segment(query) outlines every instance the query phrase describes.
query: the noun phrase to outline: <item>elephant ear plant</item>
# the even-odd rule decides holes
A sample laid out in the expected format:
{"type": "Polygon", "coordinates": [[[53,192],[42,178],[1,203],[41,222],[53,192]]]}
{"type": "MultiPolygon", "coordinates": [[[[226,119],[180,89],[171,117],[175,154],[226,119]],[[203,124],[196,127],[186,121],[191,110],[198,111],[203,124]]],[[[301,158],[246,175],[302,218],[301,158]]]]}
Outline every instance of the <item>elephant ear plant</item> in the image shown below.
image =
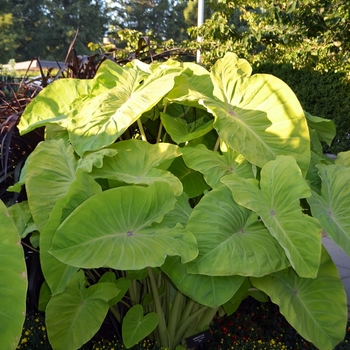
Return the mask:
{"type": "MultiPolygon", "coordinates": [[[[2,211],[9,229],[1,227],[0,236],[8,241],[15,223],[21,237],[39,235],[40,262],[45,279],[38,304],[45,312],[48,337],[53,349],[77,349],[94,336],[108,314],[114,317],[117,333],[128,349],[146,337],[169,349],[186,349],[185,339],[208,328],[216,312],[231,314],[248,295],[270,299],[279,306],[282,314],[301,335],[320,349],[331,349],[344,338],[347,319],[346,295],[335,265],[322,244],[322,234],[326,233],[350,255],[350,154],[345,152],[334,162],[323,156],[320,140],[330,143],[334,136],[334,125],[330,121],[312,116],[303,110],[295,95],[285,83],[271,75],[252,73],[250,64],[229,52],[209,71],[196,64],[170,61],[148,65],[136,60],[122,67],[109,60],[103,62],[92,80],[60,79],[43,90],[26,109],[18,126],[22,135],[41,126],[46,126],[46,137],[28,158],[19,183],[11,189],[17,192],[23,184],[29,200],[2,211]]],[[[1,343],[10,349],[24,315],[15,312],[19,306],[15,295],[7,296],[4,289],[0,289],[1,300],[13,305],[13,321],[0,333],[1,343]]],[[[24,257],[12,255],[14,270],[6,280],[23,300],[25,281],[20,279],[24,257]]],[[[11,315],[0,313],[0,324],[4,325],[11,315]]],[[[0,255],[2,265],[8,265],[7,255],[0,255]]]]}

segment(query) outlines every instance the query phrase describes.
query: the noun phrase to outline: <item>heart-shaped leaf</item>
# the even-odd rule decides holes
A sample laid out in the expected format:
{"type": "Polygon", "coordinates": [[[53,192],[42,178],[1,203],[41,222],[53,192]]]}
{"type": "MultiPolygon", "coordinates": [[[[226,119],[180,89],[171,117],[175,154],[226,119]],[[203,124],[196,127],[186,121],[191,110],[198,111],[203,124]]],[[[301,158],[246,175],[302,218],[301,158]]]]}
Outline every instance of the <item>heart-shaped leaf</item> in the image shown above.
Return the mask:
{"type": "Polygon", "coordinates": [[[72,212],[56,231],[50,252],[59,260],[69,265],[87,268],[94,268],[106,266],[121,270],[128,270],[141,269],[148,266],[153,267],[162,265],[167,255],[179,255],[186,262],[195,258],[197,254],[196,241],[192,234],[179,225],[171,228],[161,224],[164,215],[174,208],[176,199],[170,187],[164,182],[157,182],[148,187],[134,186],[128,186],[111,189],[89,198],[72,212]]]}
{"type": "Polygon", "coordinates": [[[29,207],[35,222],[39,231],[43,229],[49,217],[51,210],[59,199],[64,196],[69,187],[75,178],[75,172],[77,165],[72,147],[65,144],[63,140],[52,140],[40,143],[33,152],[30,157],[27,166],[27,173],[25,181],[29,207]]]}
{"type": "Polygon", "coordinates": [[[184,63],[184,67],[185,69],[180,76],[175,77],[175,85],[173,89],[168,93],[164,99],[165,102],[175,103],[180,102],[185,105],[202,108],[204,107],[199,104],[199,100],[209,97],[213,97],[213,91],[214,87],[208,71],[203,67],[199,65],[191,63],[184,63]]]}
{"type": "Polygon", "coordinates": [[[166,182],[173,190],[176,195],[181,195],[182,191],[182,185],[179,179],[166,170],[157,168],[168,161],[172,161],[175,158],[180,156],[181,152],[178,146],[166,143],[159,143],[153,145],[143,141],[134,139],[120,142],[119,142],[109,148],[117,152],[116,156],[105,158],[102,167],[94,169],[91,174],[96,178],[106,178],[110,180],[116,180],[130,184],[144,184],[148,185],[157,181],[166,182]]]}
{"type": "Polygon", "coordinates": [[[169,114],[162,113],[160,114],[163,125],[166,130],[174,141],[179,144],[198,138],[205,135],[213,129],[213,120],[211,115],[204,111],[198,110],[198,115],[195,120],[191,121],[187,120],[186,116],[181,118],[177,117],[170,116],[169,114]],[[205,114],[202,116],[199,114],[205,114]]]}
{"type": "Polygon", "coordinates": [[[343,284],[339,277],[337,269],[324,247],[322,247],[322,251],[320,267],[316,278],[314,279],[300,277],[291,269],[284,270],[261,278],[252,278],[251,281],[254,286],[268,294],[273,302],[279,305],[280,311],[303,338],[314,343],[316,347],[322,350],[333,349],[340,341],[344,339],[347,319],[346,295],[343,284]]]}
{"type": "Polygon", "coordinates": [[[127,66],[121,67],[116,64],[114,65],[115,73],[111,73],[112,69],[108,64],[108,72],[104,73],[107,60],[101,64],[99,71],[100,75],[94,78],[94,88],[89,97],[83,96],[75,100],[71,108],[71,117],[67,121],[67,127],[70,136],[70,140],[78,154],[82,155],[87,151],[97,150],[103,147],[111,144],[121,136],[126,130],[131,125],[144,113],[156,105],[162,98],[174,85],[174,78],[181,73],[183,69],[179,67],[160,66],[153,71],[151,75],[145,76],[144,71],[127,66]],[[115,82],[115,86],[106,90],[104,82],[105,77],[111,75],[115,82]]]}
{"type": "Polygon", "coordinates": [[[52,123],[56,124],[57,123],[62,126],[66,126],[68,116],[71,110],[71,105],[75,99],[81,96],[85,96],[89,94],[93,85],[93,80],[81,79],[57,79],[40,92],[38,96],[26,107],[20,119],[18,126],[18,128],[21,134],[27,133],[39,127],[52,123]]]}
{"type": "Polygon", "coordinates": [[[156,313],[152,312],[144,316],[143,313],[143,307],[140,305],[134,305],[127,313],[123,319],[122,330],[123,342],[126,348],[129,349],[147,336],[157,327],[158,323],[158,317],[156,313]]]}
{"type": "Polygon", "coordinates": [[[215,98],[207,98],[199,101],[215,116],[214,127],[224,142],[237,152],[241,154],[250,162],[261,167],[268,162],[275,159],[277,155],[292,155],[295,159],[305,175],[309,166],[310,154],[310,145],[309,132],[303,109],[293,91],[281,80],[273,76],[265,74],[256,74],[249,77],[245,67],[242,74],[237,74],[235,67],[239,62],[236,55],[228,53],[223,59],[218,61],[212,69],[211,76],[215,85],[214,94],[215,98]]]}
{"type": "Polygon", "coordinates": [[[58,260],[48,252],[51,246],[53,237],[56,230],[62,222],[73,211],[83,202],[92,196],[101,192],[100,186],[94,181],[92,177],[85,173],[82,169],[78,169],[76,173],[76,178],[71,184],[64,197],[60,198],[52,210],[49,218],[40,235],[40,257],[42,269],[45,279],[51,290],[51,294],[54,295],[62,292],[65,288],[66,284],[79,268],[65,264],[58,260]]]}
{"type": "Polygon", "coordinates": [[[191,214],[186,228],[193,233],[197,241],[199,252],[198,257],[187,264],[189,273],[195,273],[213,276],[229,276],[233,275],[252,276],[262,276],[285,268],[290,265],[283,250],[274,237],[272,237],[262,222],[258,220],[258,215],[234,202],[230,189],[222,185],[204,196],[191,214]]]}
{"type": "Polygon", "coordinates": [[[238,57],[237,54],[229,52],[221,59],[217,61],[211,71],[211,79],[214,85],[214,91],[213,93],[215,97],[223,101],[227,100],[225,99],[231,100],[235,93],[237,81],[241,78],[246,77],[250,77],[252,73],[252,68],[247,60],[238,57]]]}
{"type": "Polygon", "coordinates": [[[79,348],[89,340],[99,329],[106,315],[109,308],[109,300],[117,296],[120,291],[117,288],[114,283],[105,282],[96,284],[86,289],[86,280],[82,270],[77,273],[73,277],[63,292],[52,297],[48,303],[46,309],[46,320],[48,337],[53,348],[59,350],[74,350],[79,348]]]}
{"type": "Polygon", "coordinates": [[[194,147],[186,147],[182,149],[183,158],[187,166],[204,174],[204,178],[209,185],[214,188],[221,186],[220,180],[224,175],[228,175],[232,173],[236,173],[241,177],[246,178],[253,177],[252,165],[244,159],[244,157],[229,149],[221,155],[217,152],[212,151],[201,145],[194,147]]]}
{"type": "Polygon", "coordinates": [[[223,177],[222,182],[226,184],[231,190],[234,200],[239,204],[255,212],[259,215],[271,234],[283,248],[286,255],[289,260],[291,265],[301,277],[308,277],[312,278],[316,277],[319,265],[321,249],[321,227],[318,220],[303,214],[300,204],[300,199],[311,196],[311,192],[306,182],[302,177],[301,172],[294,158],[290,156],[279,156],[276,160],[268,163],[262,168],[261,175],[260,188],[257,180],[251,179],[243,179],[234,174],[223,177]]]}

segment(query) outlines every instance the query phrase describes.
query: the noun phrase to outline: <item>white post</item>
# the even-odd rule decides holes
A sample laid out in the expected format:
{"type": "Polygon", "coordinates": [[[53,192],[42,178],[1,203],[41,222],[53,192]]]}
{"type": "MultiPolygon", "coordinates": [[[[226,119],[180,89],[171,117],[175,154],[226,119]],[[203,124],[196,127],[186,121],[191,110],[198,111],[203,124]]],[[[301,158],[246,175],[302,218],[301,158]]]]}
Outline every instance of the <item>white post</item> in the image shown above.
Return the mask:
{"type": "MultiPolygon", "coordinates": [[[[204,0],[198,0],[198,11],[197,24],[198,28],[203,24],[204,20],[204,0]]],[[[201,59],[201,55],[200,50],[197,50],[197,57],[196,59],[197,63],[200,63],[201,59]]],[[[197,39],[198,42],[202,42],[202,37],[198,36],[197,39]]]]}

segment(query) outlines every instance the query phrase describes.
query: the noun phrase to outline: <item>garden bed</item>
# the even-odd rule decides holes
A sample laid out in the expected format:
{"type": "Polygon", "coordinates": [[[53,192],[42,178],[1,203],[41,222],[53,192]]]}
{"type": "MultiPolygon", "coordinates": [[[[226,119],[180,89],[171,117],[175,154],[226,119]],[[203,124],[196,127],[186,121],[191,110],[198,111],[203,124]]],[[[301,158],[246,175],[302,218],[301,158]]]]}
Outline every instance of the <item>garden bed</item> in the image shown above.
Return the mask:
{"type": "MultiPolygon", "coordinates": [[[[221,349],[225,350],[234,349],[252,349],[256,350],[271,349],[298,350],[316,349],[313,345],[305,340],[293,329],[279,312],[278,307],[271,303],[261,303],[251,298],[249,298],[244,301],[236,312],[230,316],[215,318],[211,327],[213,339],[208,343],[203,345],[202,349],[208,350],[221,349]]],[[[44,320],[44,314],[40,313],[28,315],[26,320],[21,339],[17,349],[28,349],[51,350],[51,346],[48,342],[44,320]]],[[[110,337],[107,337],[108,331],[108,324],[106,323],[92,341],[85,345],[81,350],[113,349],[117,350],[126,348],[110,333],[110,337]],[[104,339],[100,338],[102,333],[104,334],[104,339]]],[[[150,341],[146,340],[132,348],[134,350],[159,350],[160,348],[150,342],[150,341]]],[[[350,348],[350,322],[347,327],[346,338],[334,349],[339,350],[345,350],[350,348]]]]}

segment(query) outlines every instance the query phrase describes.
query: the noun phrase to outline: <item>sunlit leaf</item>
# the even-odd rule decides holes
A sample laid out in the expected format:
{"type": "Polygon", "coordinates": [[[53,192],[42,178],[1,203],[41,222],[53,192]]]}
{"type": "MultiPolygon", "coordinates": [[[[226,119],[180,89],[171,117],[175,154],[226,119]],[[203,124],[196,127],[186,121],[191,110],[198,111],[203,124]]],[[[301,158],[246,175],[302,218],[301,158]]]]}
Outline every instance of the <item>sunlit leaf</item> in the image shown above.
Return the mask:
{"type": "Polygon", "coordinates": [[[274,237],[272,237],[262,222],[258,220],[257,214],[235,203],[232,197],[231,192],[226,186],[222,185],[204,196],[200,202],[194,209],[188,220],[187,229],[193,233],[197,241],[199,252],[198,257],[187,264],[189,273],[196,273],[214,276],[228,276],[232,275],[253,276],[262,276],[285,268],[290,265],[283,250],[274,237]]]}
{"type": "Polygon", "coordinates": [[[228,175],[234,172],[240,176],[246,178],[253,177],[252,167],[250,163],[245,160],[244,157],[229,149],[221,155],[217,152],[209,150],[204,145],[199,145],[195,147],[186,147],[182,149],[183,158],[187,166],[204,174],[204,178],[209,185],[213,188],[217,187],[221,185],[220,179],[225,175],[228,175]]]}
{"type": "Polygon", "coordinates": [[[244,77],[250,77],[252,72],[252,68],[247,60],[240,58],[234,53],[229,52],[223,58],[218,60],[212,69],[211,73],[211,77],[214,87],[213,93],[215,97],[223,101],[229,102],[234,100],[234,94],[237,92],[236,89],[237,80],[244,77]]]}
{"type": "Polygon", "coordinates": [[[243,179],[234,174],[225,176],[222,180],[231,190],[234,200],[241,205],[252,210],[258,214],[271,234],[283,248],[286,255],[289,260],[291,265],[301,277],[308,277],[312,278],[316,277],[319,265],[321,249],[321,227],[318,220],[303,214],[299,201],[302,198],[310,197],[311,192],[306,182],[302,177],[300,170],[293,157],[287,156],[279,156],[276,160],[268,163],[262,168],[261,175],[260,188],[257,180],[251,179],[243,179]]]}
{"type": "Polygon", "coordinates": [[[309,165],[310,155],[310,144],[308,128],[302,107],[294,93],[284,82],[273,76],[265,74],[256,74],[249,77],[235,73],[230,67],[236,65],[233,54],[228,54],[214,66],[211,75],[214,85],[214,98],[208,98],[200,101],[215,117],[214,127],[225,143],[234,150],[242,155],[250,162],[261,167],[269,161],[275,159],[277,155],[292,155],[295,159],[305,175],[309,165]],[[232,72],[231,77],[228,73],[232,72]]]}
{"type": "Polygon", "coordinates": [[[211,81],[209,72],[205,68],[195,64],[191,64],[185,63],[187,65],[187,69],[183,71],[181,75],[175,78],[175,85],[173,89],[164,97],[164,102],[168,102],[172,103],[176,102],[180,102],[185,105],[202,108],[204,108],[197,102],[201,99],[208,96],[212,97],[214,87],[212,81],[211,81]]]}
{"type": "Polygon", "coordinates": [[[117,180],[125,183],[134,184],[143,184],[148,185],[158,181],[168,183],[176,195],[181,195],[183,189],[180,180],[169,172],[158,168],[159,166],[168,161],[180,156],[181,152],[178,146],[166,143],[160,143],[153,145],[143,141],[134,139],[120,142],[119,142],[109,148],[117,153],[114,157],[105,157],[103,161],[103,166],[96,168],[92,171],[92,175],[96,178],[106,178],[110,180],[117,180]]]}
{"type": "Polygon", "coordinates": [[[87,95],[89,94],[93,84],[93,80],[71,79],[66,79],[62,78],[54,81],[45,88],[39,94],[25,109],[20,119],[18,126],[18,128],[21,134],[27,133],[36,128],[52,123],[57,123],[62,126],[66,126],[68,116],[71,110],[71,105],[76,98],[87,95]]]}
{"type": "Polygon", "coordinates": [[[112,74],[115,80],[114,85],[108,89],[105,88],[105,83],[103,80],[106,76],[110,76],[112,68],[108,66],[108,75],[103,73],[106,68],[103,62],[99,69],[99,75],[94,80],[95,87],[89,98],[82,97],[74,101],[72,108],[72,116],[68,121],[67,127],[70,135],[70,139],[76,151],[79,155],[83,155],[87,151],[97,150],[103,147],[111,144],[121,136],[126,130],[131,125],[144,113],[149,110],[159,102],[162,98],[174,85],[174,78],[181,73],[182,68],[178,67],[163,69],[160,67],[147,77],[140,70],[136,70],[130,67],[121,67],[115,64],[116,73],[112,74]],[[98,87],[101,82],[102,88],[98,87]]]}
{"type": "Polygon", "coordinates": [[[179,255],[184,262],[191,260],[197,255],[195,239],[191,233],[183,229],[181,225],[170,228],[161,224],[162,219],[166,213],[173,209],[176,199],[170,187],[164,183],[155,183],[149,187],[129,186],[115,188],[96,195],[88,199],[77,208],[58,228],[54,237],[51,252],[57,259],[69,265],[87,268],[95,268],[104,266],[122,270],[141,269],[148,266],[153,267],[162,265],[167,255],[179,255]]]}

